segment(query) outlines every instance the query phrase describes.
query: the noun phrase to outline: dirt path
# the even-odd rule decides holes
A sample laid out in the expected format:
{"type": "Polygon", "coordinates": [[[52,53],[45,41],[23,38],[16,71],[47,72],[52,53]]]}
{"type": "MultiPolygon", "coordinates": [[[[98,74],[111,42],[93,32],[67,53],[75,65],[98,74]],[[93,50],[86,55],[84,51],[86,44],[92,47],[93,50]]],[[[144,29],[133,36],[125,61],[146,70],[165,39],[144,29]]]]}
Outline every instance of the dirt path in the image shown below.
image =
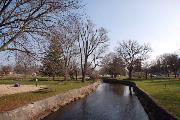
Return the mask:
{"type": "Polygon", "coordinates": [[[0,85],[0,96],[12,94],[25,92],[36,91],[47,86],[43,85],[37,87],[34,85],[22,85],[19,87],[13,87],[13,85],[2,85],[4,84],[0,85]]]}

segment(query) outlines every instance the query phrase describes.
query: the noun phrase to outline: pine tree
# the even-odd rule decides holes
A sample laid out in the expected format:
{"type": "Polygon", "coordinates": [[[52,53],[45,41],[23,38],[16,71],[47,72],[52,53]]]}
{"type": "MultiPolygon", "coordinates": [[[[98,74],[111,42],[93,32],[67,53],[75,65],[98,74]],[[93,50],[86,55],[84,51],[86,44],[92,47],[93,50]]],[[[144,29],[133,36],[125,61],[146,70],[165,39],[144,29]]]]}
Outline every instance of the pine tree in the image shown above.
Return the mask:
{"type": "Polygon", "coordinates": [[[60,45],[60,41],[57,39],[55,38],[57,37],[52,37],[50,41],[49,49],[47,50],[45,55],[42,61],[43,66],[42,67],[41,72],[45,75],[52,77],[53,77],[53,81],[55,77],[58,76],[62,75],[63,74],[63,70],[62,67],[63,69],[62,65],[63,67],[63,62],[61,54],[62,54],[60,45]]]}

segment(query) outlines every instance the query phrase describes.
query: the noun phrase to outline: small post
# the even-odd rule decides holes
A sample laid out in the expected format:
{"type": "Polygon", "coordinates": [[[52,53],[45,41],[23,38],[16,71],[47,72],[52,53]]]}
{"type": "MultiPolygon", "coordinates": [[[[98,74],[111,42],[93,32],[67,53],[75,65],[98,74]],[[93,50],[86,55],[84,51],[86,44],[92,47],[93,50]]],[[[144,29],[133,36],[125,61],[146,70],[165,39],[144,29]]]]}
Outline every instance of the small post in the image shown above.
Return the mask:
{"type": "Polygon", "coordinates": [[[131,86],[129,86],[129,91],[130,95],[132,95],[131,86]]]}
{"type": "Polygon", "coordinates": [[[36,86],[37,88],[38,79],[36,77],[36,86]]]}

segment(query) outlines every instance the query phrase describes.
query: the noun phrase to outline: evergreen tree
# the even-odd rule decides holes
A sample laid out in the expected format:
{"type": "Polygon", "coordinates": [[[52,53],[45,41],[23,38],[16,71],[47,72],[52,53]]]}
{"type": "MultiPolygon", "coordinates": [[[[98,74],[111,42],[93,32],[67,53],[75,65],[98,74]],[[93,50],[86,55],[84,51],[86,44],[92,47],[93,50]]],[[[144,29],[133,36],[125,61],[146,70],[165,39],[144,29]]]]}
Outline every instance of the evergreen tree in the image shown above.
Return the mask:
{"type": "Polygon", "coordinates": [[[43,74],[48,76],[53,77],[53,81],[54,79],[54,77],[62,75],[63,73],[62,65],[63,65],[62,55],[60,54],[62,54],[60,44],[60,42],[55,36],[51,38],[49,48],[46,52],[46,53],[42,61],[43,67],[42,65],[41,71],[43,74]]]}

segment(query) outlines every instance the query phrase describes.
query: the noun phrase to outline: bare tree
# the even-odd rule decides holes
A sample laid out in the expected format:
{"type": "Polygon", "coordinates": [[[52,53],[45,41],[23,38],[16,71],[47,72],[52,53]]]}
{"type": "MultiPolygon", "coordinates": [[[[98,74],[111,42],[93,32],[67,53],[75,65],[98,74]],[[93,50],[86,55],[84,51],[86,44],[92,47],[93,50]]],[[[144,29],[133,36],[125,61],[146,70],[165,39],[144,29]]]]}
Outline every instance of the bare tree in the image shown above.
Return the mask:
{"type": "Polygon", "coordinates": [[[151,61],[149,70],[151,75],[150,76],[152,80],[153,75],[159,75],[160,77],[161,73],[162,75],[164,71],[162,69],[162,65],[161,67],[162,63],[161,61],[158,57],[156,60],[151,61]]]}
{"type": "Polygon", "coordinates": [[[104,59],[100,62],[102,63],[101,68],[101,73],[103,74],[107,74],[111,75],[112,78],[116,78],[118,74],[119,75],[125,75],[125,65],[121,57],[120,59],[116,54],[115,56],[115,53],[110,53],[106,55],[104,55],[106,56],[102,58],[104,59]]]}
{"type": "Polygon", "coordinates": [[[74,26],[70,25],[72,26],[67,26],[61,30],[61,48],[64,61],[64,72],[65,78],[63,79],[67,80],[69,75],[70,67],[71,64],[73,64],[73,57],[76,57],[78,53],[78,51],[77,47],[78,47],[76,43],[77,43],[76,34],[75,35],[75,30],[74,26]]]}
{"type": "Polygon", "coordinates": [[[11,71],[12,73],[13,69],[11,65],[6,65],[1,67],[1,72],[5,75],[11,74],[10,73],[11,71]]]}
{"type": "Polygon", "coordinates": [[[180,60],[177,56],[176,54],[170,54],[168,58],[168,63],[170,71],[174,73],[175,79],[177,77],[177,73],[180,68],[180,60]]]}
{"type": "Polygon", "coordinates": [[[62,51],[58,53],[60,54],[58,55],[61,55],[62,59],[61,59],[63,63],[64,79],[64,80],[68,80],[69,79],[69,75],[70,67],[72,66],[70,66],[73,62],[72,58],[76,56],[78,53],[77,45],[77,41],[76,36],[77,36],[75,32],[75,22],[74,22],[70,20],[69,20],[66,25],[63,25],[63,26],[60,24],[55,27],[52,29],[51,30],[51,36],[55,36],[55,37],[59,42],[59,49],[62,51]]]}
{"type": "Polygon", "coordinates": [[[143,63],[142,70],[145,74],[145,79],[148,79],[148,74],[150,73],[151,75],[151,67],[152,65],[146,61],[146,62],[143,63]]]}
{"type": "MultiPolygon", "coordinates": [[[[23,45],[23,41],[29,42],[33,44],[30,45],[35,45],[35,44],[32,43],[39,42],[39,39],[35,39],[39,34],[41,36],[47,34],[48,28],[52,26],[57,21],[61,18],[63,18],[58,15],[72,9],[75,9],[79,7],[79,1],[77,0],[1,0],[0,3],[0,52],[3,51],[12,51],[17,50],[23,52],[27,52],[29,53],[30,51],[27,46],[23,45]]],[[[37,43],[36,45],[37,45],[41,45],[37,43]]],[[[30,47],[33,48],[32,46],[30,47]]]]}
{"type": "Polygon", "coordinates": [[[139,59],[143,61],[144,60],[147,58],[147,53],[151,51],[151,48],[147,45],[143,44],[145,45],[140,45],[137,41],[129,40],[127,41],[122,41],[119,45],[117,51],[120,57],[122,57],[125,63],[129,73],[128,75],[130,80],[131,78],[132,80],[132,71],[133,71],[136,64],[136,61],[139,59]]]}
{"type": "Polygon", "coordinates": [[[167,74],[168,78],[171,72],[172,73],[173,73],[176,79],[176,76],[177,72],[180,67],[179,59],[178,58],[176,54],[166,54],[168,53],[161,55],[159,58],[159,59],[161,62],[161,69],[164,74],[167,74]]]}
{"type": "Polygon", "coordinates": [[[80,57],[81,66],[82,76],[82,82],[86,81],[85,80],[87,70],[89,61],[90,65],[94,65],[93,69],[95,69],[99,64],[99,59],[103,56],[101,56],[104,52],[104,51],[107,46],[107,44],[106,44],[108,40],[107,32],[104,28],[96,29],[95,30],[95,26],[91,23],[93,22],[88,21],[86,22],[81,24],[77,24],[78,28],[77,33],[78,35],[77,40],[78,38],[78,42],[80,57]]]}
{"type": "Polygon", "coordinates": [[[23,52],[16,52],[15,57],[16,65],[15,63],[14,71],[19,74],[24,74],[26,76],[28,74],[33,74],[31,73],[36,72],[35,67],[36,69],[36,62],[37,62],[34,57],[34,56],[29,55],[31,54],[27,54],[23,52]]]}
{"type": "Polygon", "coordinates": [[[74,73],[75,75],[75,79],[78,80],[78,75],[80,71],[79,65],[77,60],[75,59],[78,57],[73,57],[73,59],[70,64],[70,69],[69,74],[71,79],[74,79],[74,73]]]}

